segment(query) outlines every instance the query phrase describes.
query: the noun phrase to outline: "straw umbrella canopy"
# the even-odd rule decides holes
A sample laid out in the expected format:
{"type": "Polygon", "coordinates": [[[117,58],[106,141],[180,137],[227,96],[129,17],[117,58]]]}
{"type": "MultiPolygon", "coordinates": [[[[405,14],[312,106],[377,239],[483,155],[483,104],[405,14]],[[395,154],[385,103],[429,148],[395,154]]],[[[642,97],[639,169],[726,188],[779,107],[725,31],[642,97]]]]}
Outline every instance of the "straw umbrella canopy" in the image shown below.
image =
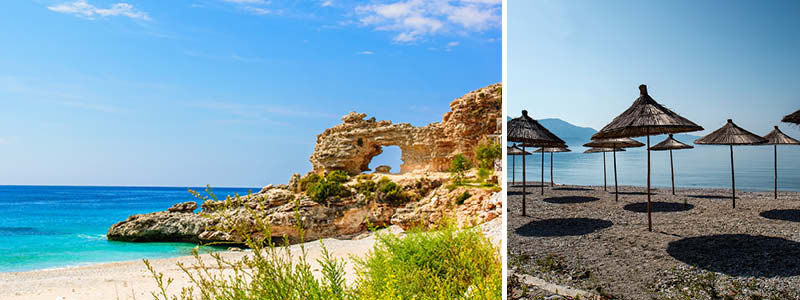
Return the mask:
{"type": "Polygon", "coordinates": [[[531,155],[532,153],[522,150],[515,145],[513,146],[507,146],[507,155],[513,156],[512,157],[512,183],[515,182],[515,158],[516,156],[527,155],[531,155]]]}
{"type": "Polygon", "coordinates": [[[615,188],[615,201],[618,201],[618,182],[617,178],[616,157],[616,153],[618,149],[625,148],[632,148],[644,146],[644,144],[635,140],[628,138],[622,137],[624,138],[615,138],[599,139],[595,139],[590,142],[583,145],[585,147],[594,147],[611,148],[612,150],[614,170],[615,188]]]}
{"type": "MultiPolygon", "coordinates": [[[[553,147],[564,146],[565,142],[552,133],[536,121],[528,116],[527,110],[522,110],[522,116],[507,121],[507,140],[511,142],[516,142],[523,143],[522,150],[524,151],[526,146],[545,147],[553,147]]],[[[523,190],[522,201],[523,217],[525,214],[526,181],[525,166],[525,155],[523,155],[523,190]]],[[[544,184],[542,184],[542,196],[544,192],[544,184]]],[[[543,178],[544,170],[542,166],[542,182],[543,178]]],[[[544,158],[544,153],[542,153],[542,161],[544,158]]]]}
{"type": "Polygon", "coordinates": [[[778,127],[779,126],[774,126],[773,130],[763,137],[767,140],[767,144],[771,144],[774,148],[774,198],[777,199],[777,145],[780,144],[796,145],[800,144],[800,141],[790,137],[782,132],[778,127]]]}
{"type": "Polygon", "coordinates": [[[544,147],[536,150],[533,152],[549,152],[550,154],[550,171],[551,187],[555,186],[554,185],[553,178],[553,153],[556,152],[571,152],[571,150],[566,147],[544,147]]]}
{"type": "Polygon", "coordinates": [[[766,143],[767,139],[763,138],[748,131],[734,124],[731,119],[728,119],[726,125],[703,137],[694,141],[695,144],[722,145],[729,145],[730,149],[731,163],[732,187],[732,200],[733,208],[735,208],[735,179],[734,170],[733,147],[735,145],[757,145],[766,143]]]}
{"type": "Polygon", "coordinates": [[[793,113],[786,116],[782,119],[782,122],[792,123],[796,124],[800,124],[800,110],[798,110],[793,113]]]}
{"type": "Polygon", "coordinates": [[[671,178],[672,184],[672,194],[675,195],[674,172],[673,161],[673,157],[672,150],[691,149],[695,147],[681,142],[673,138],[673,134],[669,134],[669,136],[663,141],[649,148],[650,150],[657,151],[669,151],[670,159],[671,178]]]}
{"type": "Polygon", "coordinates": [[[643,136],[647,136],[647,158],[648,162],[647,173],[648,226],[648,230],[652,232],[652,224],[651,213],[652,209],[650,189],[650,154],[649,149],[650,145],[649,138],[652,135],[689,132],[703,130],[702,127],[670,110],[658,103],[648,94],[646,85],[639,85],[640,95],[628,109],[615,118],[611,122],[598,132],[592,136],[592,139],[601,138],[636,137],[643,136]]]}
{"type": "Polygon", "coordinates": [[[583,152],[586,153],[602,153],[603,155],[603,167],[604,191],[607,191],[606,168],[606,157],[605,153],[608,152],[616,152],[627,151],[623,148],[615,149],[611,148],[593,147],[583,152]]]}

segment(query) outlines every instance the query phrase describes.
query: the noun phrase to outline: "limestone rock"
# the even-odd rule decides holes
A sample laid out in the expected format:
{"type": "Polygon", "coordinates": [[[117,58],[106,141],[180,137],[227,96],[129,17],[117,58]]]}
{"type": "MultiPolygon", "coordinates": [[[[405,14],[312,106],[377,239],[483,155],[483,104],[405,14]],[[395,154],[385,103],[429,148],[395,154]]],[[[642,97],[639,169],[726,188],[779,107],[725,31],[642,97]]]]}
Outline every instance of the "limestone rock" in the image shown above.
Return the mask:
{"type": "Polygon", "coordinates": [[[391,167],[387,165],[382,165],[375,168],[375,173],[390,173],[391,167]]]}
{"type": "Polygon", "coordinates": [[[500,84],[495,84],[471,92],[450,102],[451,111],[444,114],[442,122],[433,123],[423,127],[415,127],[408,123],[394,124],[390,121],[377,121],[373,118],[364,120],[367,114],[352,112],[342,117],[343,123],[328,129],[318,135],[314,152],[310,158],[314,173],[325,173],[335,170],[342,170],[355,174],[368,170],[369,163],[373,157],[381,154],[383,146],[398,146],[401,150],[401,173],[418,170],[427,171],[447,171],[450,159],[457,154],[462,153],[472,158],[473,148],[488,136],[499,133],[498,120],[501,116],[501,107],[502,97],[500,84]]]}
{"type": "Polygon", "coordinates": [[[117,223],[110,228],[107,234],[108,240],[135,242],[200,242],[199,234],[203,232],[208,224],[208,220],[194,213],[184,213],[156,212],[153,213],[131,216],[124,221],[117,223]]]}
{"type": "Polygon", "coordinates": [[[179,203],[175,204],[169,208],[168,209],[169,212],[178,213],[192,213],[197,207],[197,203],[193,201],[189,201],[187,202],[179,203]]]}

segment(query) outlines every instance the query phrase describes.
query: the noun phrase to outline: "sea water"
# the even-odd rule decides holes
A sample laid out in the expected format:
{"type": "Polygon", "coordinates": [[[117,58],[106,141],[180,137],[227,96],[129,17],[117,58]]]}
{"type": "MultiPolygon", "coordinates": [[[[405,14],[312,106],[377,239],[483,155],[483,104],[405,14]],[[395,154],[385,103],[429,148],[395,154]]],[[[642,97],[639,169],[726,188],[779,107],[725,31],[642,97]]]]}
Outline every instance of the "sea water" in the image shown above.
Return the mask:
{"type": "MultiPolygon", "coordinates": [[[[730,150],[729,146],[695,145],[695,149],[681,150],[673,150],[673,156],[676,187],[695,188],[731,188],[731,173],[730,150]]],[[[734,146],[734,165],[736,189],[748,191],[772,191],[774,183],[773,145],[765,146],[734,146]]],[[[582,153],[588,148],[576,147],[570,153],[553,153],[554,180],[556,184],[592,185],[599,186],[603,185],[603,153],[582,153]]],[[[647,152],[642,147],[616,153],[618,180],[620,185],[639,186],[647,186],[647,152]]],[[[778,145],[778,191],[800,191],[800,146],[786,145],[778,145]]],[[[651,151],[651,186],[666,188],[671,187],[669,151],[651,151]]],[[[528,181],[541,181],[541,153],[535,153],[526,157],[526,176],[528,181]]],[[[510,182],[512,176],[512,172],[516,170],[516,180],[522,182],[522,156],[516,156],[516,169],[512,170],[512,157],[508,156],[508,177],[510,182]]],[[[609,186],[614,186],[613,157],[609,151],[606,155],[607,182],[609,186]]],[[[545,182],[550,182],[550,153],[545,153],[545,182]]],[[[529,152],[536,149],[527,148],[529,152]]]]}
{"type": "MultiPolygon", "coordinates": [[[[187,243],[135,243],[108,241],[105,236],[110,226],[134,214],[146,213],[165,210],[175,203],[196,200],[185,188],[169,187],[100,187],[66,186],[0,186],[0,272],[10,272],[74,266],[106,262],[162,258],[190,255],[195,245],[187,243]]],[[[214,193],[221,198],[236,193],[243,195],[249,191],[245,188],[215,188],[214,193]]],[[[200,251],[213,251],[216,249],[203,247],[200,251]]],[[[200,191],[204,188],[193,188],[200,191]]]]}

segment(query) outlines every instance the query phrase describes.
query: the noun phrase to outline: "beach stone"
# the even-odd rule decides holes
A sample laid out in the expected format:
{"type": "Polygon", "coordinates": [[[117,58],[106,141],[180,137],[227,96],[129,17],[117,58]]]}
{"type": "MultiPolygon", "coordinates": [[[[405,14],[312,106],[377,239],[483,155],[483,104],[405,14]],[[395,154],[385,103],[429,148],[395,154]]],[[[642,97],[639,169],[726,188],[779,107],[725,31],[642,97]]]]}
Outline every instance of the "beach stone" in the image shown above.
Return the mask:
{"type": "Polygon", "coordinates": [[[178,214],[164,211],[138,215],[133,215],[124,221],[115,224],[111,226],[107,234],[108,240],[116,241],[139,242],[200,242],[199,236],[206,228],[209,224],[209,220],[196,214],[190,213],[178,214]]]}
{"type": "Polygon", "coordinates": [[[390,173],[391,167],[387,165],[382,165],[375,168],[375,173],[390,173]]]}
{"type": "Polygon", "coordinates": [[[268,184],[268,185],[263,187],[260,191],[259,193],[264,193],[274,188],[274,185],[272,184],[268,184]]]}
{"type": "Polygon", "coordinates": [[[187,201],[189,202],[178,203],[173,205],[169,208],[168,209],[169,212],[182,213],[192,213],[196,208],[197,210],[197,203],[193,201],[187,201]]]}

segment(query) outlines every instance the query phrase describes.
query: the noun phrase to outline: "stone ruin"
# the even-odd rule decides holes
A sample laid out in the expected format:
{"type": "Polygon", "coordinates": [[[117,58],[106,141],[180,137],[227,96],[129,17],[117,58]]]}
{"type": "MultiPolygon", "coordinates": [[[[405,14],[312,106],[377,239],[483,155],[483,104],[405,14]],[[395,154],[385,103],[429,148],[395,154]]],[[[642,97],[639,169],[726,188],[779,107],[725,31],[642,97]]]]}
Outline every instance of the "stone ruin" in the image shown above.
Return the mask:
{"type": "Polygon", "coordinates": [[[502,88],[498,83],[471,92],[450,102],[450,111],[444,114],[441,122],[432,123],[422,127],[415,127],[408,123],[394,124],[389,120],[378,121],[373,117],[365,120],[366,114],[353,112],[342,117],[343,123],[327,129],[317,136],[315,149],[310,158],[314,173],[324,173],[335,170],[343,170],[353,175],[369,170],[368,166],[372,158],[382,153],[382,146],[398,146],[401,150],[401,173],[413,171],[447,171],[450,160],[457,154],[462,154],[474,161],[473,148],[488,137],[500,134],[500,129],[497,120],[501,118],[502,88]]]}

